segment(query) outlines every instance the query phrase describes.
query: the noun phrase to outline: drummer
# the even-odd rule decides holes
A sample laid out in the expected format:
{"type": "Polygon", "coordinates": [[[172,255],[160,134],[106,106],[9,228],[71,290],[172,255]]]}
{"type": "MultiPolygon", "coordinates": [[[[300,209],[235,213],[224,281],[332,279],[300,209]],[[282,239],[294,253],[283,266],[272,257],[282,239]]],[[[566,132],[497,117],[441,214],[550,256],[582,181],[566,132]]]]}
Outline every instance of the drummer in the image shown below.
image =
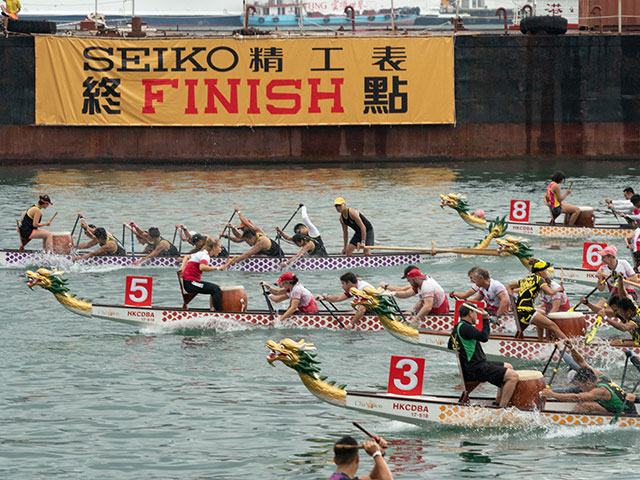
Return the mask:
{"type": "Polygon", "coordinates": [[[541,341],[544,335],[544,329],[548,330],[554,334],[556,338],[566,339],[567,337],[557,324],[535,309],[534,305],[536,299],[541,291],[551,295],[563,290],[563,286],[555,290],[548,286],[545,281],[548,275],[548,269],[552,265],[544,261],[538,261],[532,266],[530,275],[521,280],[513,282],[506,287],[511,297],[518,290],[518,297],[516,301],[516,310],[519,323],[517,338],[521,338],[525,329],[531,324],[536,324],[538,337],[541,341]]]}
{"type": "MultiPolygon", "coordinates": [[[[490,322],[483,321],[482,330],[478,330],[475,326],[477,319],[476,311],[472,310],[467,304],[462,304],[458,309],[460,321],[452,330],[448,344],[448,349],[458,352],[460,364],[465,382],[477,381],[491,383],[499,388],[498,396],[500,396],[499,407],[507,407],[519,380],[519,376],[510,363],[494,362],[488,361],[481,345],[489,339],[490,322]]],[[[485,310],[479,310],[486,321],[489,316],[485,310]]]]}
{"type": "Polygon", "coordinates": [[[410,286],[390,286],[383,282],[379,285],[385,289],[396,293],[396,298],[408,298],[417,294],[419,299],[413,310],[413,315],[410,320],[411,326],[418,326],[423,318],[427,315],[448,314],[450,310],[446,293],[435,279],[422,273],[417,267],[405,273],[402,278],[407,280],[410,286]]]}
{"type": "Polygon", "coordinates": [[[546,193],[543,198],[545,203],[551,210],[552,218],[551,225],[555,225],[555,219],[563,213],[571,215],[568,224],[568,226],[574,226],[580,214],[580,208],[576,206],[565,203],[562,202],[572,191],[570,186],[563,195],[560,188],[560,184],[564,182],[567,176],[561,171],[558,171],[553,174],[551,183],[548,185],[546,193]]]}
{"type": "Polygon", "coordinates": [[[45,252],[53,252],[53,233],[42,229],[40,227],[51,225],[51,221],[41,223],[43,210],[53,205],[48,195],[41,195],[37,204],[30,207],[22,214],[19,224],[18,229],[21,241],[20,251],[24,251],[24,246],[32,239],[43,239],[43,248],[45,252]]]}
{"type": "Polygon", "coordinates": [[[282,321],[289,317],[297,311],[308,314],[317,313],[318,309],[315,299],[311,292],[303,286],[292,272],[284,272],[278,279],[276,283],[280,288],[274,288],[265,282],[260,282],[260,285],[268,289],[271,294],[269,298],[275,302],[281,302],[290,298],[290,304],[286,311],[278,317],[278,321],[282,321]]]}
{"type": "Polygon", "coordinates": [[[231,258],[221,269],[225,269],[234,264],[242,261],[250,257],[258,255],[269,257],[284,258],[284,254],[279,245],[273,240],[262,234],[256,234],[254,230],[250,229],[246,229],[242,234],[242,238],[252,247],[249,250],[239,256],[231,258]]]}
{"type": "Polygon", "coordinates": [[[545,314],[560,312],[566,312],[570,310],[570,305],[568,297],[566,293],[557,282],[552,280],[549,276],[545,278],[545,282],[549,287],[557,292],[557,293],[550,295],[543,291],[541,291],[538,298],[541,303],[541,313],[545,314]]]}
{"type": "MultiPolygon", "coordinates": [[[[605,285],[601,282],[606,278],[606,283],[609,293],[613,291],[618,277],[621,275],[628,280],[638,283],[638,276],[629,263],[629,262],[623,259],[617,259],[617,250],[615,246],[609,245],[599,252],[602,258],[602,267],[595,273],[598,280],[598,291],[604,291],[605,285]]],[[[626,284],[625,289],[634,299],[638,298],[636,290],[626,284]]],[[[605,302],[604,298],[598,304],[599,307],[605,302]]]]}
{"type": "Polygon", "coordinates": [[[469,270],[468,275],[472,285],[470,289],[464,292],[459,292],[453,291],[448,295],[452,298],[468,299],[470,296],[472,301],[484,301],[486,304],[486,310],[493,315],[501,315],[507,312],[510,306],[510,302],[506,287],[500,282],[492,278],[487,270],[478,266],[474,266],[469,270]]]}
{"type": "MultiPolygon", "coordinates": [[[[325,295],[319,295],[315,297],[319,300],[333,302],[337,303],[352,298],[354,301],[358,299],[350,293],[351,287],[361,291],[366,287],[374,288],[371,284],[359,278],[352,272],[347,272],[340,277],[343,292],[339,294],[325,295]]],[[[356,307],[356,312],[352,318],[348,328],[353,328],[357,326],[368,310],[362,305],[355,306],[352,302],[352,306],[356,307]]]]}
{"type": "Polygon", "coordinates": [[[204,294],[209,294],[211,298],[210,304],[213,311],[223,311],[222,300],[222,291],[218,285],[210,282],[205,282],[201,281],[201,276],[203,271],[213,271],[220,270],[220,267],[210,266],[211,257],[215,257],[220,253],[221,245],[219,239],[208,238],[205,242],[203,249],[191,255],[187,254],[183,259],[182,264],[178,272],[182,279],[184,290],[189,293],[204,294]]]}

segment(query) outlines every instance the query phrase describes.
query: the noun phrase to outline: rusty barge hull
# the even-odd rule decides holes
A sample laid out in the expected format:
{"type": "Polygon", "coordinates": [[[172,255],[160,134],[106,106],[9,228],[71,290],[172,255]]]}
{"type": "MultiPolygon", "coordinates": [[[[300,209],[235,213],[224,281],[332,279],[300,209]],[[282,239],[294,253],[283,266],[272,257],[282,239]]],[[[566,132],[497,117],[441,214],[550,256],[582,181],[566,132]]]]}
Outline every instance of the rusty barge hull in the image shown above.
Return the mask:
{"type": "Polygon", "coordinates": [[[640,50],[640,34],[581,34],[554,36],[536,36],[479,34],[458,36],[455,41],[455,125],[323,126],[294,127],[94,127],[39,126],[35,124],[35,63],[34,42],[32,37],[11,37],[0,43],[0,60],[5,67],[0,73],[5,101],[0,103],[0,133],[3,139],[0,163],[77,161],[170,162],[190,161],[232,163],[295,161],[393,160],[422,159],[542,158],[549,157],[634,158],[640,151],[640,50]]]}

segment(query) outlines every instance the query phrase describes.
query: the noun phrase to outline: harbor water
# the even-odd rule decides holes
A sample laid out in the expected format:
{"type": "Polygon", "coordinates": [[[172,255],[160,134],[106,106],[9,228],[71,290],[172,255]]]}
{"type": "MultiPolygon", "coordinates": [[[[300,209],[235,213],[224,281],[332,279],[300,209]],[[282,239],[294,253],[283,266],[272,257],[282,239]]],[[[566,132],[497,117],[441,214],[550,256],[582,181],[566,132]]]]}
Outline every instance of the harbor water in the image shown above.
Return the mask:
{"type": "MultiPolygon", "coordinates": [[[[352,390],[386,390],[391,354],[426,358],[424,393],[459,394],[456,357],[403,343],[385,333],[220,326],[215,330],[136,329],[125,325],[81,317],[64,310],[48,291],[27,288],[24,269],[4,268],[0,272],[4,301],[0,316],[3,334],[0,343],[0,477],[8,479],[60,478],[175,479],[327,479],[334,470],[332,444],[345,433],[366,440],[350,423],[354,420],[391,441],[387,459],[397,479],[523,478],[604,479],[621,474],[633,479],[639,467],[640,432],[611,426],[585,427],[550,426],[532,422],[520,427],[501,428],[419,427],[350,411],[320,402],[304,388],[296,373],[277,361],[275,369],[265,362],[267,340],[302,339],[315,344],[322,374],[352,390]]],[[[18,248],[15,219],[42,194],[49,194],[55,206],[45,209],[45,221],[57,212],[51,231],[71,231],[77,212],[120,237],[123,221],[134,221],[144,228],[155,226],[171,241],[176,223],[184,223],[191,230],[218,236],[236,205],[246,217],[275,237],[275,225],[283,226],[300,203],[304,203],[331,253],[342,249],[342,233],[332,200],[341,195],[373,223],[378,245],[425,247],[470,247],[482,239],[483,233],[466,225],[452,209],[441,209],[439,194],[464,193],[472,211],[481,207],[490,219],[507,215],[511,199],[531,200],[531,220],[547,220],[549,213],[541,199],[553,172],[561,168],[574,184],[567,202],[595,207],[597,222],[614,222],[604,211],[604,198],[621,198],[623,187],[640,187],[634,162],[501,161],[399,166],[303,166],[259,168],[188,166],[179,168],[114,166],[0,167],[0,247],[18,248]]],[[[182,302],[174,269],[95,267],[62,264],[71,293],[101,303],[123,303],[126,275],[153,276],[153,305],[178,306],[182,302]]],[[[448,291],[468,289],[468,269],[479,264],[505,284],[527,275],[516,258],[472,257],[435,260],[421,266],[448,291]]],[[[259,281],[275,282],[279,273],[230,272],[206,272],[202,278],[223,285],[245,285],[251,308],[265,308],[259,281]]],[[[582,266],[582,241],[530,239],[534,254],[558,266],[582,266]]],[[[302,283],[316,294],[340,293],[339,271],[297,272],[302,283]]],[[[356,270],[357,275],[375,285],[382,281],[400,286],[403,267],[356,270]]],[[[622,375],[624,357],[611,356],[595,364],[617,381],[622,375]]],[[[591,289],[583,285],[566,284],[572,304],[591,289]]],[[[632,260],[621,239],[614,239],[620,258],[632,260]]],[[[366,475],[373,462],[362,453],[360,475],[366,475]]],[[[628,370],[626,383],[633,386],[640,372],[628,370]]],[[[514,363],[517,367],[542,369],[543,363],[514,363]]],[[[209,299],[197,297],[191,305],[205,307],[209,299]]],[[[493,396],[496,388],[486,385],[479,392],[493,396]]],[[[566,382],[566,372],[561,370],[553,383],[566,382]]],[[[232,243],[232,252],[243,252],[246,246],[232,243]]],[[[409,299],[401,304],[409,308],[415,303],[409,299]]]]}

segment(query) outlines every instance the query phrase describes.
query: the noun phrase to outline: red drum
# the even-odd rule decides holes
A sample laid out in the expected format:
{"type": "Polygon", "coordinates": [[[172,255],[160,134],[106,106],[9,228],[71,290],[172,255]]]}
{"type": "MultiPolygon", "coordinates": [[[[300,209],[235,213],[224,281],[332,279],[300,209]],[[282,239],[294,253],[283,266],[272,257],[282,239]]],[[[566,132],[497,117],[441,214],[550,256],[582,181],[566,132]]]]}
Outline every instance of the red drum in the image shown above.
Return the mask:
{"type": "Polygon", "coordinates": [[[536,370],[518,370],[519,380],[517,384],[508,406],[517,408],[521,410],[529,410],[537,408],[540,398],[539,394],[546,387],[546,383],[542,373],[536,370]]]}
{"type": "MultiPolygon", "coordinates": [[[[576,221],[575,226],[584,227],[594,227],[595,221],[595,216],[592,207],[578,207],[580,210],[580,215],[576,221]]],[[[570,215],[566,214],[565,217],[565,224],[568,224],[568,220],[570,215]]]]}
{"type": "Polygon", "coordinates": [[[579,312],[572,312],[569,311],[565,312],[556,312],[545,315],[550,319],[569,337],[583,337],[586,331],[586,322],[583,314],[579,312]]]}
{"type": "Polygon", "coordinates": [[[223,311],[228,312],[245,312],[247,309],[247,296],[243,286],[221,286],[222,294],[222,301],[223,311]]]}
{"type": "Polygon", "coordinates": [[[53,252],[59,254],[70,254],[72,249],[72,238],[70,232],[58,232],[56,233],[52,233],[53,237],[53,252]]]}

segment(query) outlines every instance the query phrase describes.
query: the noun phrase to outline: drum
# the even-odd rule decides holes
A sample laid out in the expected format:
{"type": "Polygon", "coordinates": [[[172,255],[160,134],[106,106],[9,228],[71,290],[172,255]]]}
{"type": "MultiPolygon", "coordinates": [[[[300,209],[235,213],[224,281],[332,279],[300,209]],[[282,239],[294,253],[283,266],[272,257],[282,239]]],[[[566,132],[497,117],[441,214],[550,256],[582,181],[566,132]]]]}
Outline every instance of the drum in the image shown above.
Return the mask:
{"type": "Polygon", "coordinates": [[[541,372],[536,370],[517,370],[519,377],[519,381],[516,386],[515,390],[508,405],[510,407],[515,407],[521,410],[529,410],[537,408],[540,398],[539,394],[546,386],[545,380],[541,372]]]}
{"type": "Polygon", "coordinates": [[[592,207],[579,207],[580,211],[580,214],[576,222],[575,226],[584,227],[594,227],[595,220],[595,216],[592,207]]]}
{"type": "Polygon", "coordinates": [[[53,252],[59,254],[70,254],[72,249],[72,238],[70,232],[58,232],[56,233],[52,233],[53,237],[53,252]]]}
{"type": "Polygon", "coordinates": [[[247,296],[244,288],[241,284],[240,286],[221,286],[222,294],[222,301],[223,311],[228,312],[243,312],[247,310],[247,296]]]}
{"type": "Polygon", "coordinates": [[[559,328],[569,337],[580,337],[584,336],[586,329],[586,323],[584,315],[579,312],[556,312],[545,315],[560,327],[559,328]]]}

